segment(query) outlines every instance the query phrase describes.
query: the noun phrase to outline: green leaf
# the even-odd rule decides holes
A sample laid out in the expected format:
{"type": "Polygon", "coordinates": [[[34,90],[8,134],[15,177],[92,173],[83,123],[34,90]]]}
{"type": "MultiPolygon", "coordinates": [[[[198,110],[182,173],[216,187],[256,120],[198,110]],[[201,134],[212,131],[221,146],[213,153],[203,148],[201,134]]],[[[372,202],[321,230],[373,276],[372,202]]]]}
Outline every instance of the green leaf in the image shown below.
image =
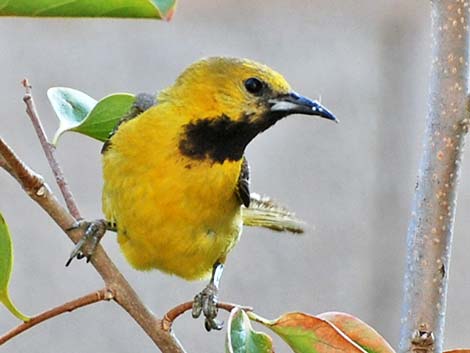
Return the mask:
{"type": "Polygon", "coordinates": [[[80,91],[71,88],[59,87],[53,87],[48,90],[47,93],[49,100],[60,121],[60,125],[54,136],[52,143],[56,145],[60,136],[65,132],[73,129],[77,127],[82,123],[93,108],[96,105],[97,101],[80,91]]]}
{"type": "Polygon", "coordinates": [[[117,93],[108,96],[99,101],[81,123],[72,129],[72,130],[94,138],[101,141],[105,141],[121,118],[130,110],[135,99],[134,95],[126,93],[117,93]]]}
{"type": "Polygon", "coordinates": [[[126,93],[118,93],[107,96],[98,102],[84,93],[75,89],[60,87],[49,88],[47,93],[50,101],[60,121],[60,125],[53,139],[52,144],[56,145],[60,136],[67,131],[73,131],[78,132],[101,141],[105,141],[121,118],[129,111],[135,99],[134,95],[126,93]]]}
{"type": "Polygon", "coordinates": [[[226,341],[226,353],[273,353],[272,339],[265,333],[254,331],[247,315],[244,311],[239,308],[234,308],[231,313],[228,321],[226,341]]]}
{"type": "Polygon", "coordinates": [[[0,16],[17,16],[40,17],[108,17],[131,18],[145,18],[170,20],[174,11],[176,0],[107,0],[105,1],[89,0],[0,0],[0,16]]]}
{"type": "Polygon", "coordinates": [[[267,320],[251,312],[247,313],[251,319],[264,325],[279,335],[292,349],[296,353],[367,353],[332,324],[327,321],[317,317],[297,312],[289,313],[283,315],[275,320],[267,320]]]}
{"type": "Polygon", "coordinates": [[[0,214],[0,302],[2,302],[13,315],[24,322],[29,321],[29,318],[23,314],[15,307],[10,298],[8,288],[11,276],[13,265],[13,249],[11,237],[8,227],[1,213],[0,214]]]}
{"type": "Polygon", "coordinates": [[[318,315],[317,317],[324,319],[333,324],[351,339],[369,353],[395,353],[395,352],[388,342],[374,329],[359,319],[349,314],[337,312],[329,312],[318,315]]]}

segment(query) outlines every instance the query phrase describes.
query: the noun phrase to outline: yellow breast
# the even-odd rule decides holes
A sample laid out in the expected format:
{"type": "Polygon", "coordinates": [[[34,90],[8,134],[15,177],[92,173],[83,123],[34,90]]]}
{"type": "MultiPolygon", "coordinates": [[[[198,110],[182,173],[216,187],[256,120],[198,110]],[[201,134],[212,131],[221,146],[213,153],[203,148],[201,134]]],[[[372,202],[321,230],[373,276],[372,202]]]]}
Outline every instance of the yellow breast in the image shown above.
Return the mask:
{"type": "Polygon", "coordinates": [[[223,262],[227,254],[239,238],[242,224],[240,210],[240,205],[235,192],[241,165],[241,161],[226,161],[222,163],[213,163],[207,160],[192,160],[179,152],[178,145],[180,123],[172,117],[179,113],[174,108],[163,104],[150,109],[138,117],[123,124],[111,140],[111,147],[103,154],[103,175],[104,179],[103,200],[103,210],[107,219],[116,222],[118,227],[118,241],[127,259],[135,268],[145,270],[154,268],[189,279],[200,279],[208,276],[214,263],[219,260],[223,262]]]}

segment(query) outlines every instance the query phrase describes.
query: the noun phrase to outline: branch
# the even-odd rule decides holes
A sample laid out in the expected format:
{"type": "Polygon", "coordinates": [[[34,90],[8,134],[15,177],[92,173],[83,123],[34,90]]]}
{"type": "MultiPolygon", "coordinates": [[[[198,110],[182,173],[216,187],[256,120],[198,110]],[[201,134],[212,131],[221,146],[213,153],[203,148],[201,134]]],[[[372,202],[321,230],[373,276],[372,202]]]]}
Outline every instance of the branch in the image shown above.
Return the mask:
{"type": "Polygon", "coordinates": [[[111,300],[113,297],[113,293],[106,288],[96,291],[61,305],[55,308],[51,309],[31,318],[28,322],[25,322],[0,337],[0,345],[2,345],[11,339],[23,332],[47,320],[67,312],[71,312],[82,307],[106,300],[111,300]]]}
{"type": "Polygon", "coordinates": [[[1,155],[0,157],[0,168],[7,169],[5,168],[9,168],[9,166],[6,161],[1,155]]]}
{"type": "MultiPolygon", "coordinates": [[[[193,301],[189,301],[191,302],[186,302],[179,305],[173,308],[167,312],[164,316],[162,320],[162,328],[166,331],[170,331],[172,327],[173,322],[181,315],[187,311],[192,309],[193,301]]],[[[251,311],[254,310],[250,307],[241,306],[236,304],[228,303],[217,303],[217,307],[226,311],[230,312],[236,307],[240,308],[247,311],[251,311]]]]}
{"type": "Polygon", "coordinates": [[[0,159],[2,162],[0,165],[16,179],[23,187],[27,192],[31,192],[35,193],[39,191],[39,188],[43,185],[43,181],[42,177],[35,173],[30,169],[19,159],[17,157],[13,151],[4,141],[0,136],[0,159]]]}
{"type": "Polygon", "coordinates": [[[16,179],[17,178],[10,166],[4,158],[0,155],[0,168],[4,169],[6,171],[13,177],[16,179]]]}
{"type": "Polygon", "coordinates": [[[22,83],[25,88],[25,93],[23,100],[26,105],[26,112],[30,118],[44,152],[55,177],[58,186],[63,196],[68,209],[71,215],[76,219],[80,219],[81,217],[77,206],[73,196],[68,186],[61,168],[55,157],[55,146],[49,143],[48,139],[37,112],[33,97],[31,91],[32,88],[27,79],[23,79],[22,83]]]}
{"type": "Polygon", "coordinates": [[[426,121],[426,130],[414,200],[412,217],[409,226],[407,240],[407,265],[405,277],[405,287],[400,344],[400,352],[442,352],[447,290],[451,247],[456,207],[457,189],[464,143],[469,115],[468,111],[469,43],[469,33],[470,11],[466,3],[453,0],[432,0],[432,62],[428,114],[426,121]]]}
{"type": "MultiPolygon", "coordinates": [[[[114,293],[114,300],[136,321],[163,353],[184,353],[184,349],[173,335],[162,328],[161,320],[155,317],[142,302],[134,290],[104,251],[102,247],[98,245],[91,259],[91,263],[103,279],[107,288],[114,293]]],[[[83,231],[77,228],[70,231],[76,220],[59,202],[41,176],[33,171],[22,162],[0,136],[0,162],[0,166],[6,166],[6,170],[16,179],[30,197],[39,204],[69,237],[75,243],[83,237],[83,231]]],[[[51,158],[55,161],[53,154],[51,158]]]]}

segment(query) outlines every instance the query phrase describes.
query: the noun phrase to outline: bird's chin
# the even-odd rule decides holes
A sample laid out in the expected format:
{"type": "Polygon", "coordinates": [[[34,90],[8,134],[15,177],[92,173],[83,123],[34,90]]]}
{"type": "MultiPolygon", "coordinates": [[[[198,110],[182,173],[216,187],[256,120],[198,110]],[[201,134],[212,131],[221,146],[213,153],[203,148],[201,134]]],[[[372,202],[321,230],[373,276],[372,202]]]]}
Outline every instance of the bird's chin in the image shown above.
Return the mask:
{"type": "Polygon", "coordinates": [[[257,121],[253,122],[252,121],[253,129],[253,130],[257,132],[255,136],[260,133],[266,130],[274,125],[280,120],[291,114],[287,112],[277,111],[268,111],[262,115],[257,121]]]}

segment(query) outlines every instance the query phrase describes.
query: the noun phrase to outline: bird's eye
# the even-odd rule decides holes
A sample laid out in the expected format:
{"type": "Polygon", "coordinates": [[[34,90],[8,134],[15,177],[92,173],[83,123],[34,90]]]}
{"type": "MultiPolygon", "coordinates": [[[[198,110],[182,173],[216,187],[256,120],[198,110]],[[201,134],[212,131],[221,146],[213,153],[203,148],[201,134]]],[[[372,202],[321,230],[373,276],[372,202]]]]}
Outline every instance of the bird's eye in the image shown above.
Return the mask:
{"type": "Polygon", "coordinates": [[[261,94],[264,87],[264,86],[263,82],[256,78],[252,77],[252,78],[247,79],[244,83],[246,89],[249,93],[257,95],[261,94]]]}

